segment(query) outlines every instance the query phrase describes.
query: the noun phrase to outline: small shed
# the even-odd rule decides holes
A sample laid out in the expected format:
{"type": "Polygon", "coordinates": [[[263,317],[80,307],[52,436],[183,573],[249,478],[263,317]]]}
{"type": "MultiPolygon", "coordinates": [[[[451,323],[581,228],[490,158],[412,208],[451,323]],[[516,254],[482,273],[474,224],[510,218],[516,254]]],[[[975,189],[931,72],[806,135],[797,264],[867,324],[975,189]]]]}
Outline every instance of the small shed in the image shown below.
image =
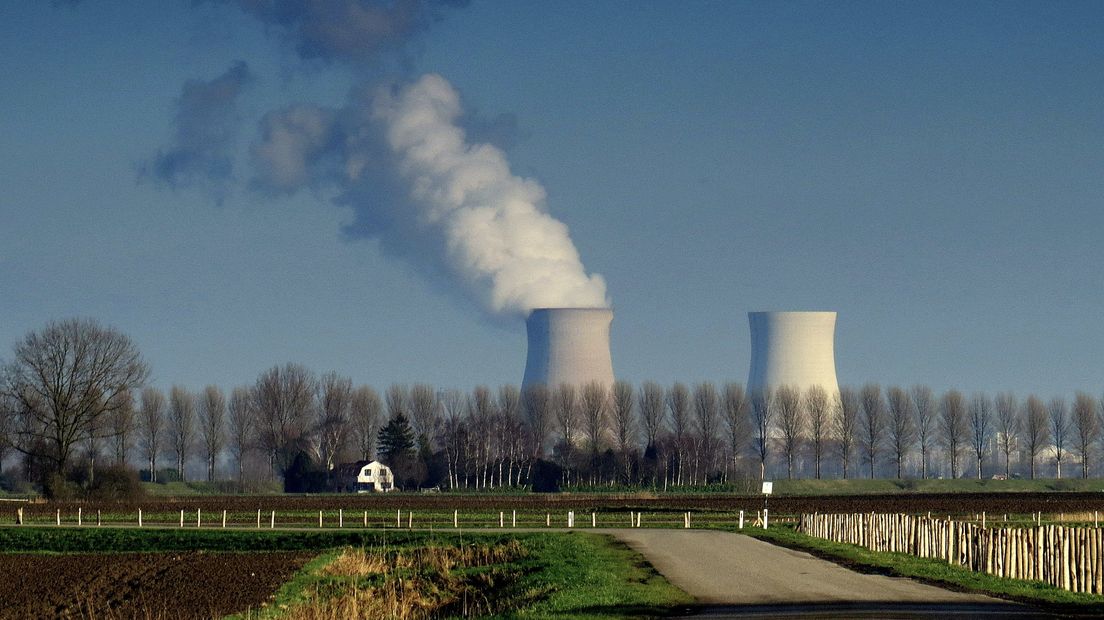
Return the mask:
{"type": "Polygon", "coordinates": [[[394,484],[393,475],[391,469],[387,466],[378,461],[371,461],[359,467],[356,477],[355,491],[359,493],[370,492],[388,492],[394,490],[394,484]]]}

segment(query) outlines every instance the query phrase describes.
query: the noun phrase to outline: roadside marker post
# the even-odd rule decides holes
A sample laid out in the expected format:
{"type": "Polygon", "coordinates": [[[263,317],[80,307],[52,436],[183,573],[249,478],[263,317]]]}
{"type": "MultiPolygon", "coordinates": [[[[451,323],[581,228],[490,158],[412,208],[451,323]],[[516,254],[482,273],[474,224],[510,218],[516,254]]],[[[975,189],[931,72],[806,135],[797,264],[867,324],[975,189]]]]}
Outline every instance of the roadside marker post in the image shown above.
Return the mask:
{"type": "Polygon", "coordinates": [[[744,511],[740,509],[739,514],[739,529],[743,530],[744,526],[744,511]]]}
{"type": "Polygon", "coordinates": [[[275,523],[275,510],[271,511],[270,529],[274,529],[275,523]]]}
{"type": "Polygon", "coordinates": [[[78,520],[78,526],[80,526],[83,524],[82,513],[82,508],[78,506],[78,517],[77,522],[78,520]]]}
{"type": "Polygon", "coordinates": [[[454,510],[454,517],[453,521],[454,525],[454,529],[459,527],[458,526],[458,510],[454,510]]]}
{"type": "Polygon", "coordinates": [[[222,528],[226,528],[227,514],[227,510],[224,509],[222,512],[222,528]]]}
{"type": "Polygon", "coordinates": [[[138,527],[140,528],[143,526],[142,511],[140,507],[138,510],[138,527]]]}
{"type": "Polygon", "coordinates": [[[201,509],[197,508],[197,528],[201,528],[201,509]]]}
{"type": "Polygon", "coordinates": [[[343,509],[339,509],[339,529],[344,527],[343,526],[343,509]]]}
{"type": "Polygon", "coordinates": [[[516,524],[517,520],[516,515],[516,509],[512,511],[512,527],[517,528],[516,524]]]}
{"type": "Polygon", "coordinates": [[[56,525],[59,526],[61,525],[60,513],[60,509],[57,509],[56,518],[56,525]]]}
{"type": "Polygon", "coordinates": [[[180,511],[179,525],[182,529],[184,526],[184,511],[182,508],[180,511]]]}

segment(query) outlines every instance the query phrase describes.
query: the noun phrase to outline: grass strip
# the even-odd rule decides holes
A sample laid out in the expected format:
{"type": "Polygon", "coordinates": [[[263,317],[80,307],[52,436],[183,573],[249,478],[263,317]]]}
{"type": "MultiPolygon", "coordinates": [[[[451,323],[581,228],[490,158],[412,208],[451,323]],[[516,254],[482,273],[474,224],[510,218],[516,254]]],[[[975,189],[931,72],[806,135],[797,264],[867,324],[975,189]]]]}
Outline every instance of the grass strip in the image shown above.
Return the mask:
{"type": "Polygon", "coordinates": [[[1104,596],[1069,592],[1041,582],[1002,578],[965,569],[936,559],[915,557],[907,554],[872,551],[859,546],[824,540],[796,532],[791,524],[770,527],[769,529],[747,528],[739,532],[783,547],[803,551],[860,572],[910,578],[951,590],[978,593],[1031,605],[1048,612],[1084,615],[1104,615],[1104,596]]]}

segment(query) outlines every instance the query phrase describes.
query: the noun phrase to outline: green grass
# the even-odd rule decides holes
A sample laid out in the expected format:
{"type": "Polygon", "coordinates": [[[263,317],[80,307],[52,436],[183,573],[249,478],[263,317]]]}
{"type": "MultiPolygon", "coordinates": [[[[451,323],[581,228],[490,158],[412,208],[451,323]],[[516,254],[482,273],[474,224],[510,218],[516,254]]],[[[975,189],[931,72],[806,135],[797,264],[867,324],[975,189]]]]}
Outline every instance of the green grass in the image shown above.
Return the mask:
{"type": "Polygon", "coordinates": [[[943,561],[898,553],[876,552],[858,546],[823,540],[798,533],[789,525],[772,527],[767,530],[756,528],[745,528],[742,533],[785,547],[805,551],[858,571],[912,578],[953,590],[974,592],[1033,605],[1050,612],[1095,615],[1104,614],[1104,599],[1099,596],[1070,592],[1039,582],[1000,578],[950,565],[943,561]]]}

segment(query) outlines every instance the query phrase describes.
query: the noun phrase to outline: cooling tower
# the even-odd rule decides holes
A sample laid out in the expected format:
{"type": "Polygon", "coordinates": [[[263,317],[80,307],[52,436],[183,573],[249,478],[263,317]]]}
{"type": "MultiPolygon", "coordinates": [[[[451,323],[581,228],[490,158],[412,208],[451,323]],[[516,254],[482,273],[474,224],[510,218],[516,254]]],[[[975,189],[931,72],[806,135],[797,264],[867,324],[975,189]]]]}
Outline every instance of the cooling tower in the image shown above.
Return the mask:
{"type": "Polygon", "coordinates": [[[786,386],[797,387],[803,392],[813,385],[821,385],[830,395],[839,391],[835,369],[834,346],[835,312],[749,312],[749,319],[751,338],[751,362],[747,387],[749,391],[786,386]]]}
{"type": "Polygon", "coordinates": [[[552,388],[561,384],[571,384],[580,386],[595,381],[611,386],[614,380],[610,350],[610,326],[613,318],[612,311],[606,308],[541,308],[533,310],[526,321],[528,337],[528,351],[523,386],[533,385],[542,383],[552,388]]]}

